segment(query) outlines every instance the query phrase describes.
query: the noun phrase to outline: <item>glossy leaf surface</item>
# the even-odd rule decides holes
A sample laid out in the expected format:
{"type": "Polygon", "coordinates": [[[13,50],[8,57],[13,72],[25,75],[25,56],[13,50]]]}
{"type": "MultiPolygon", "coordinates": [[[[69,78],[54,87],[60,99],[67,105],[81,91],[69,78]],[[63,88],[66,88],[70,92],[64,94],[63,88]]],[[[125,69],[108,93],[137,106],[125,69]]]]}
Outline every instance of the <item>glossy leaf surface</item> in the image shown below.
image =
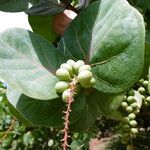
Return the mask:
{"type": "Polygon", "coordinates": [[[58,96],[55,91],[54,87],[58,80],[56,76],[54,75],[56,70],[61,63],[60,64],[59,57],[60,57],[55,47],[46,40],[29,31],[21,29],[10,29],[0,34],[0,78],[1,78],[11,85],[13,85],[23,93],[30,97],[44,100],[45,99],[53,99],[58,97],[58,96]]]}
{"type": "Polygon", "coordinates": [[[97,2],[93,3],[83,11],[81,13],[72,23],[68,29],[63,36],[59,45],[59,49],[66,57],[66,59],[71,58],[75,60],[82,59],[92,66],[92,70],[96,79],[95,88],[101,92],[108,93],[118,93],[124,91],[131,86],[139,79],[143,65],[144,59],[144,44],[145,34],[143,18],[139,12],[131,6],[129,4],[126,0],[102,0],[101,2],[97,2]]]}

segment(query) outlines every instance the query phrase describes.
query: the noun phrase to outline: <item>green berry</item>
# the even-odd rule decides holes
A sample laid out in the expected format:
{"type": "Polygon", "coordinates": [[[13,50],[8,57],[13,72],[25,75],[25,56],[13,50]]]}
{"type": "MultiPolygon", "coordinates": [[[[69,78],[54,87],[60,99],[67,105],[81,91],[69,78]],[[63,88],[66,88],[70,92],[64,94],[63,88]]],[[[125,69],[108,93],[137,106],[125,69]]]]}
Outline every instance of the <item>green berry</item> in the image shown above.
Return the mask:
{"type": "Polygon", "coordinates": [[[136,117],[137,116],[133,113],[132,113],[128,115],[128,117],[130,120],[134,120],[136,117]]]}
{"type": "Polygon", "coordinates": [[[94,77],[92,77],[92,79],[90,81],[91,86],[93,86],[94,85],[96,81],[94,77]]]}
{"type": "Polygon", "coordinates": [[[91,78],[92,80],[93,75],[90,71],[86,70],[81,71],[78,75],[78,82],[84,84],[85,84],[88,83],[86,84],[90,83],[91,78]]]}
{"type": "Polygon", "coordinates": [[[127,131],[131,130],[130,129],[130,126],[128,124],[124,124],[123,126],[122,124],[122,130],[127,131]]]}
{"type": "Polygon", "coordinates": [[[95,80],[92,76],[92,78],[89,83],[80,83],[82,87],[86,88],[90,88],[95,84],[95,80]]]}
{"type": "Polygon", "coordinates": [[[125,102],[122,102],[121,105],[122,108],[125,109],[127,109],[125,108],[129,105],[125,102]]]}
{"type": "Polygon", "coordinates": [[[149,106],[149,104],[146,100],[144,103],[145,106],[149,106]]]}
{"type": "Polygon", "coordinates": [[[80,60],[78,60],[74,65],[73,67],[75,72],[78,74],[79,68],[84,65],[85,65],[84,61],[80,60]]]}
{"type": "Polygon", "coordinates": [[[147,87],[149,83],[149,81],[145,80],[143,83],[144,86],[147,87]]]}
{"type": "Polygon", "coordinates": [[[65,90],[62,95],[63,102],[64,100],[66,102],[69,98],[70,97],[72,96],[72,92],[71,94],[70,90],[65,90]]]}
{"type": "Polygon", "coordinates": [[[127,123],[129,123],[129,118],[128,117],[124,117],[122,120],[122,122],[126,124],[127,123]]]}
{"type": "Polygon", "coordinates": [[[69,83],[64,81],[60,81],[55,85],[55,89],[57,93],[63,93],[67,88],[68,90],[69,84],[69,83]]]}
{"type": "Polygon", "coordinates": [[[122,139],[126,141],[130,140],[129,139],[129,135],[127,138],[127,136],[123,136],[122,134],[122,139]]]}
{"type": "Polygon", "coordinates": [[[137,114],[140,112],[139,108],[136,108],[133,113],[136,115],[137,114]]]}
{"type": "Polygon", "coordinates": [[[145,92],[145,88],[144,87],[140,87],[138,90],[140,94],[144,94],[145,92]]]}
{"type": "Polygon", "coordinates": [[[88,65],[84,65],[79,68],[79,73],[84,70],[88,70],[91,71],[91,67],[88,65]]]}
{"type": "Polygon", "coordinates": [[[130,134],[131,133],[124,133],[121,135],[125,138],[129,138],[130,134]]]}
{"type": "Polygon", "coordinates": [[[124,144],[128,144],[129,140],[125,139],[121,139],[121,143],[124,144]]]}
{"type": "Polygon", "coordinates": [[[135,135],[136,134],[138,133],[138,129],[136,128],[131,128],[131,133],[135,135]]]}
{"type": "Polygon", "coordinates": [[[128,144],[126,148],[126,150],[133,150],[132,146],[128,144]]]}
{"type": "Polygon", "coordinates": [[[135,120],[131,120],[129,123],[131,127],[136,127],[137,126],[137,122],[135,120]]]}
{"type": "Polygon", "coordinates": [[[59,67],[65,69],[69,72],[72,77],[73,75],[73,69],[71,65],[66,63],[64,63],[59,67]]]}
{"type": "Polygon", "coordinates": [[[127,106],[126,109],[127,112],[130,113],[134,110],[133,109],[131,106],[127,106]]]}
{"type": "Polygon", "coordinates": [[[129,96],[134,96],[135,94],[133,89],[131,89],[128,93],[129,96]]]}
{"type": "Polygon", "coordinates": [[[148,98],[147,96],[145,100],[149,103],[150,103],[150,96],[148,96],[148,98]]]}
{"type": "Polygon", "coordinates": [[[69,72],[65,69],[61,68],[56,71],[56,75],[60,80],[69,81],[70,81],[71,77],[70,79],[70,75],[69,72]]]}
{"type": "Polygon", "coordinates": [[[75,65],[75,61],[70,59],[70,60],[67,61],[67,64],[71,65],[73,67],[75,65]]]}
{"type": "Polygon", "coordinates": [[[129,105],[134,109],[137,108],[138,104],[137,106],[137,102],[135,102],[129,105]]]}
{"type": "Polygon", "coordinates": [[[145,96],[143,95],[141,95],[142,100],[145,100],[145,96]]]}
{"type": "Polygon", "coordinates": [[[86,83],[80,83],[82,87],[87,88],[91,88],[92,86],[89,82],[88,84],[86,83]]]}
{"type": "Polygon", "coordinates": [[[126,101],[127,97],[128,96],[124,95],[123,100],[124,101],[126,101]]]}
{"type": "Polygon", "coordinates": [[[145,79],[140,79],[138,82],[141,84],[143,84],[144,80],[145,79]]]}
{"type": "Polygon", "coordinates": [[[130,103],[137,101],[134,99],[134,96],[129,96],[128,98],[127,96],[127,101],[130,103]]]}

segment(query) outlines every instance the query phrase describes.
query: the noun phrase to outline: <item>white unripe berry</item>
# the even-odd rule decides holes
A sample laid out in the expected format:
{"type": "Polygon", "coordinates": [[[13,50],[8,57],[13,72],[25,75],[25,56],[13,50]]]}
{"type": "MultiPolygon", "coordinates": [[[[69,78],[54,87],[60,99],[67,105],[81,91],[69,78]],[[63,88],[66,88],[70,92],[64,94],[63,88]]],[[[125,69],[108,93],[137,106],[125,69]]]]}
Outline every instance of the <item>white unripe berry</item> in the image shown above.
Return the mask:
{"type": "Polygon", "coordinates": [[[135,135],[136,134],[138,133],[138,129],[136,128],[131,128],[131,133],[135,135]]]}
{"type": "Polygon", "coordinates": [[[137,122],[135,120],[131,120],[129,123],[131,127],[136,127],[137,126],[137,122]]]}
{"type": "Polygon", "coordinates": [[[147,96],[145,100],[149,103],[150,103],[150,96],[148,96],[148,98],[147,96]]]}
{"type": "Polygon", "coordinates": [[[128,115],[128,117],[130,120],[134,120],[136,117],[137,116],[133,113],[132,113],[128,115]]]}
{"type": "Polygon", "coordinates": [[[121,105],[122,108],[125,109],[127,109],[125,108],[129,105],[125,102],[122,102],[121,105]]]}
{"type": "Polygon", "coordinates": [[[126,109],[127,112],[130,113],[134,110],[133,109],[131,106],[127,106],[126,109]]]}
{"type": "Polygon", "coordinates": [[[127,99],[128,102],[131,103],[136,101],[134,98],[134,96],[128,96],[127,99]]]}
{"type": "Polygon", "coordinates": [[[68,90],[69,84],[69,83],[64,81],[60,81],[55,85],[55,89],[57,93],[63,93],[67,88],[68,90]]]}
{"type": "Polygon", "coordinates": [[[73,68],[76,62],[75,61],[70,59],[70,60],[67,61],[67,64],[71,65],[72,67],[73,68]]]}
{"type": "Polygon", "coordinates": [[[138,107],[137,102],[135,102],[131,104],[129,105],[134,109],[138,107]]]}
{"type": "Polygon", "coordinates": [[[73,69],[71,65],[66,63],[64,63],[59,67],[65,69],[69,72],[72,77],[73,75],[73,69]]]}
{"type": "Polygon", "coordinates": [[[84,61],[80,60],[78,60],[74,65],[73,67],[76,74],[78,74],[79,68],[84,65],[85,65],[84,61]]]}
{"type": "Polygon", "coordinates": [[[71,77],[70,79],[70,75],[69,72],[65,69],[61,68],[56,71],[56,75],[60,80],[69,81],[70,81],[71,77]]]}
{"type": "Polygon", "coordinates": [[[140,94],[144,94],[145,92],[145,88],[143,87],[139,87],[138,91],[139,91],[140,94]]]}
{"type": "Polygon", "coordinates": [[[78,75],[78,82],[82,84],[87,84],[85,83],[89,84],[91,79],[92,79],[93,75],[90,71],[86,70],[81,71],[78,75]]]}
{"type": "Polygon", "coordinates": [[[149,83],[149,81],[145,80],[143,83],[144,86],[147,87],[149,83]]]}
{"type": "Polygon", "coordinates": [[[69,90],[65,90],[62,95],[63,102],[64,100],[65,102],[68,101],[69,98],[72,97],[72,94],[70,90],[68,89],[69,90]]]}
{"type": "Polygon", "coordinates": [[[80,73],[80,72],[84,70],[88,70],[91,71],[91,67],[88,65],[84,65],[80,67],[78,72],[80,73]]]}
{"type": "Polygon", "coordinates": [[[92,79],[90,81],[91,86],[93,86],[94,85],[96,81],[94,77],[92,77],[92,79]]]}

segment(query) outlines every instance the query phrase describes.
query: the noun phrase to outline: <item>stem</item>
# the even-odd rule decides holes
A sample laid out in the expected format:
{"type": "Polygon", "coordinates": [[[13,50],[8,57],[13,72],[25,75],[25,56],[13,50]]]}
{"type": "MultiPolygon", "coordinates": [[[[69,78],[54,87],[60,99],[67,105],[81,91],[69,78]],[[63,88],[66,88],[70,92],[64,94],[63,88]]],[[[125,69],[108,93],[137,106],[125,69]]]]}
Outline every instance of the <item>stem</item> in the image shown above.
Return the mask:
{"type": "Polygon", "coordinates": [[[63,150],[67,150],[68,145],[69,147],[68,143],[68,139],[69,135],[68,137],[69,124],[70,122],[69,121],[69,117],[71,110],[71,103],[73,102],[73,98],[71,96],[68,100],[67,105],[66,103],[67,109],[64,113],[65,113],[65,118],[64,116],[65,123],[64,124],[65,126],[63,130],[64,131],[64,135],[63,142],[64,140],[63,146],[63,150]]]}
{"type": "Polygon", "coordinates": [[[69,118],[71,110],[71,105],[74,100],[74,96],[76,89],[76,81],[72,81],[74,82],[70,83],[70,88],[67,90],[70,90],[71,95],[66,102],[66,104],[67,110],[63,112],[65,115],[63,119],[65,120],[64,125],[63,133],[64,131],[64,136],[62,142],[63,140],[63,150],[67,150],[68,146],[69,146],[68,144],[68,140],[69,134],[68,136],[69,126],[70,121],[69,123],[69,118]]]}
{"type": "Polygon", "coordinates": [[[60,0],[61,2],[67,6],[67,8],[73,11],[78,14],[80,12],[75,8],[66,0],[60,0]]]}

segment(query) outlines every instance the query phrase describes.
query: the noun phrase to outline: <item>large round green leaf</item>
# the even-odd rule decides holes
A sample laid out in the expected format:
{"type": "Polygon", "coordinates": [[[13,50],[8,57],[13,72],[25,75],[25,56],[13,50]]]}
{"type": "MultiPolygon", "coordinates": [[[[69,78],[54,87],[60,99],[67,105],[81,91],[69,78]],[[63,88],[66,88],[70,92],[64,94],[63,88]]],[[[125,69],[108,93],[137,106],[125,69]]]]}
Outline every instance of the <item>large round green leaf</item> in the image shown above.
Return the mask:
{"type": "Polygon", "coordinates": [[[110,115],[120,107],[121,102],[122,102],[124,97],[124,93],[114,94],[107,94],[101,93],[97,91],[94,92],[94,97],[92,98],[96,99],[98,107],[99,107],[99,113],[104,116],[106,117],[110,117],[108,116],[110,115]]]}
{"type": "Polygon", "coordinates": [[[88,130],[94,123],[96,119],[98,114],[99,114],[99,109],[96,99],[97,101],[96,95],[92,93],[91,95],[91,93],[87,93],[86,96],[86,104],[84,108],[82,113],[80,114],[80,118],[74,123],[70,125],[70,129],[73,131],[83,132],[84,130],[88,130]]]}
{"type": "Polygon", "coordinates": [[[26,10],[28,7],[28,0],[1,0],[0,5],[0,10],[6,12],[18,12],[26,10]]]}
{"type": "MultiPolygon", "coordinates": [[[[54,99],[50,101],[46,100],[45,101],[34,99],[31,98],[26,96],[19,91],[17,90],[13,87],[13,88],[9,86],[7,92],[7,96],[9,104],[9,105],[18,119],[23,120],[27,120],[31,125],[38,126],[57,127],[62,127],[63,125],[64,120],[61,118],[65,115],[62,112],[66,110],[65,102],[63,102],[61,98],[54,99]]],[[[78,94],[80,95],[75,98],[74,102],[71,107],[72,110],[70,115],[70,119],[69,119],[71,124],[79,119],[80,115],[83,113],[83,109],[85,106],[85,98],[83,94],[78,94]]]]}
{"type": "Polygon", "coordinates": [[[85,94],[86,96],[86,101],[87,101],[84,109],[83,112],[80,117],[75,123],[70,126],[71,130],[81,131],[89,129],[94,123],[96,119],[98,114],[109,118],[113,118],[113,120],[115,116],[116,117],[115,120],[120,120],[121,117],[122,119],[122,114],[118,111],[118,107],[119,108],[124,96],[124,93],[116,94],[108,94],[100,93],[99,91],[94,91],[96,90],[89,92],[89,91],[85,94]],[[84,121],[84,125],[83,127],[83,123],[84,121]]]}
{"type": "MultiPolygon", "coordinates": [[[[55,69],[57,69],[61,63],[59,60],[59,55],[55,47],[46,40],[35,34],[29,31],[28,31],[21,29],[10,29],[0,34],[0,78],[1,78],[11,85],[13,85],[23,93],[28,96],[33,98],[45,100],[57,98],[58,96],[55,91],[54,86],[55,88],[55,85],[58,81],[57,77],[54,75],[55,71],[55,69]]],[[[62,54],[61,57],[63,57],[62,54]]]]}
{"type": "Polygon", "coordinates": [[[144,23],[142,15],[125,0],[103,0],[93,3],[88,7],[84,10],[81,13],[72,23],[62,38],[58,48],[66,57],[66,59],[71,58],[75,60],[82,59],[92,66],[92,70],[96,79],[95,88],[102,92],[109,93],[118,93],[124,91],[133,85],[139,78],[141,74],[143,65],[144,57],[144,44],[145,34],[144,23]]]}

